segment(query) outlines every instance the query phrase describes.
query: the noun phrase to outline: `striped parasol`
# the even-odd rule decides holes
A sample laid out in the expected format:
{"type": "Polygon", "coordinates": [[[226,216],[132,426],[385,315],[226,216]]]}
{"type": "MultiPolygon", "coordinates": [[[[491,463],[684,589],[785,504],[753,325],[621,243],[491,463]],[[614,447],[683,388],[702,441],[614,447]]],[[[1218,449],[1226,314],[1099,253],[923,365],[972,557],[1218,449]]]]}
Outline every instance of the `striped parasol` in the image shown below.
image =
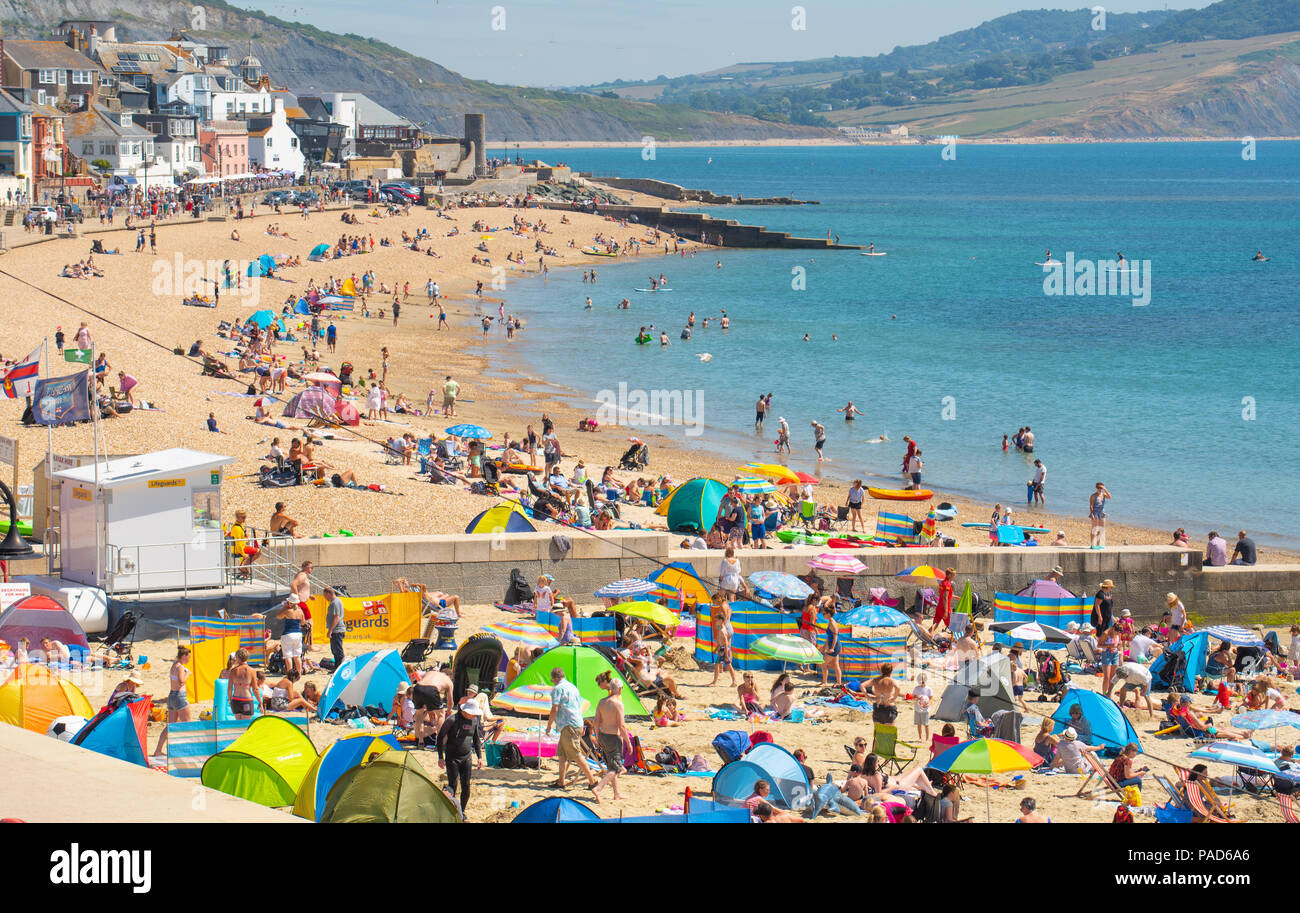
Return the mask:
{"type": "Polygon", "coordinates": [[[798,483],[799,479],[796,473],[787,467],[777,464],[767,464],[751,463],[740,466],[740,471],[752,476],[758,476],[770,479],[779,484],[787,484],[798,483]]]}
{"type": "Polygon", "coordinates": [[[645,595],[652,592],[658,588],[658,584],[642,579],[629,578],[615,581],[602,587],[593,594],[598,597],[617,599],[645,595]]]}
{"type": "MultiPolygon", "coordinates": [[[[980,738],[957,744],[936,755],[925,765],[927,769],[960,774],[991,774],[1025,770],[1029,770],[1043,762],[1043,758],[1017,743],[991,738],[980,738]]],[[[986,820],[991,821],[991,813],[988,784],[986,787],[986,820]]]]}
{"type": "MultiPolygon", "coordinates": [[[[548,716],[552,705],[552,696],[553,686],[531,684],[517,687],[498,695],[491,700],[494,707],[526,715],[548,716]]],[[[590,707],[590,702],[583,698],[581,711],[585,714],[590,707]]]]}
{"type": "Polygon", "coordinates": [[[809,560],[808,566],[815,569],[822,570],[835,574],[853,575],[867,571],[867,566],[859,560],[849,555],[830,553],[823,553],[809,560]]]}
{"type": "Polygon", "coordinates": [[[483,630],[501,640],[519,643],[529,647],[539,647],[550,648],[558,645],[558,640],[536,622],[530,619],[491,623],[484,626],[483,630]]]}
{"type": "Polygon", "coordinates": [[[753,651],[784,662],[791,662],[803,664],[818,664],[824,661],[818,648],[803,637],[787,634],[777,634],[766,636],[754,642],[751,647],[753,651]]]}
{"type": "Polygon", "coordinates": [[[749,582],[756,588],[778,598],[805,599],[813,592],[812,588],[795,576],[787,573],[775,571],[759,571],[750,575],[749,582]]]}
{"type": "Polygon", "coordinates": [[[919,583],[934,583],[945,579],[945,573],[941,570],[925,564],[903,570],[894,576],[897,578],[919,583]]]}
{"type": "Polygon", "coordinates": [[[776,491],[777,487],[769,481],[757,478],[737,478],[730,484],[743,494],[750,495],[771,493],[776,491]]]}

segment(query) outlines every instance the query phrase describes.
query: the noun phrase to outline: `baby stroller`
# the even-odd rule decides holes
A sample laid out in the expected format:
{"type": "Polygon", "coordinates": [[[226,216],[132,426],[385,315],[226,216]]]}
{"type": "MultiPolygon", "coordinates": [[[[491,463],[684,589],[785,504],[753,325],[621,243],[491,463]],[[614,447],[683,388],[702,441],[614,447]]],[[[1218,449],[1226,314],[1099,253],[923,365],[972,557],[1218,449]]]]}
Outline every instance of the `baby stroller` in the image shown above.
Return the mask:
{"type": "Polygon", "coordinates": [[[620,459],[619,469],[637,471],[647,468],[650,459],[648,446],[640,442],[634,442],[620,459]]]}
{"type": "Polygon", "coordinates": [[[1047,651],[1038,651],[1037,658],[1039,662],[1037,673],[1037,681],[1040,692],[1040,701],[1052,698],[1059,700],[1059,696],[1064,693],[1070,680],[1069,676],[1064,670],[1058,660],[1047,651]]]}
{"type": "Polygon", "coordinates": [[[135,614],[129,610],[125,610],[104,636],[102,664],[107,668],[119,667],[128,669],[133,667],[133,644],[137,621],[135,614]]]}
{"type": "Polygon", "coordinates": [[[349,362],[342,362],[338,376],[342,386],[351,386],[353,382],[353,376],[354,366],[349,362]]]}

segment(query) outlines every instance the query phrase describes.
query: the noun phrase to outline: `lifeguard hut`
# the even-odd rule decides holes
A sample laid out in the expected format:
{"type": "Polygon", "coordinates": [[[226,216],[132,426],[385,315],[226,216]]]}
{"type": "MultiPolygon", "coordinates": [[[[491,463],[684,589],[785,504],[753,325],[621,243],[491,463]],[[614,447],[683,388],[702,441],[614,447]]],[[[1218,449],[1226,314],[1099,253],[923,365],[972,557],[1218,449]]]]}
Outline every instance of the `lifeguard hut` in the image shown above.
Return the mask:
{"type": "Polygon", "coordinates": [[[180,448],[166,450],[53,472],[52,479],[59,485],[61,578],[102,589],[107,593],[138,593],[221,586],[225,579],[225,553],[222,527],[220,489],[223,471],[235,458],[180,448]]]}

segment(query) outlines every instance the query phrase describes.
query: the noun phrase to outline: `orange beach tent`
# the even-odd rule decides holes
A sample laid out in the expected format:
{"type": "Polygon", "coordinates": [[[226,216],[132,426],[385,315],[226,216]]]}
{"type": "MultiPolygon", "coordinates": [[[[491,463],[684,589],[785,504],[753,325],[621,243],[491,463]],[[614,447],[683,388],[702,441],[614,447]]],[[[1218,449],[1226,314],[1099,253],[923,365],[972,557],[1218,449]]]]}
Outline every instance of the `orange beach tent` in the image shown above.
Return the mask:
{"type": "Polygon", "coordinates": [[[51,723],[60,716],[73,715],[89,718],[95,716],[96,711],[79,687],[71,681],[60,677],[45,667],[34,664],[25,664],[16,669],[12,675],[0,688],[0,721],[39,733],[45,734],[51,723]]]}

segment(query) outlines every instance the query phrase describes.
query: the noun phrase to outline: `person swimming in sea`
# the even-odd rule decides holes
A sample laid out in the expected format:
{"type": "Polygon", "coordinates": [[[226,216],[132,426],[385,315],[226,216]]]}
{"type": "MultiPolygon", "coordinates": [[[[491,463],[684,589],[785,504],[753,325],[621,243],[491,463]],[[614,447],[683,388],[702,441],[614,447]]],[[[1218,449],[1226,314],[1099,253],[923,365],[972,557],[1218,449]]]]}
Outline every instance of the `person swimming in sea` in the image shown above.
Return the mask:
{"type": "Polygon", "coordinates": [[[593,309],[592,299],[588,296],[586,299],[585,308],[583,309],[589,310],[593,309]]]}
{"type": "Polygon", "coordinates": [[[844,413],[845,421],[850,422],[855,420],[855,415],[864,415],[865,413],[858,409],[854,404],[852,400],[849,400],[846,406],[836,410],[838,412],[844,413]]]}
{"type": "Polygon", "coordinates": [[[661,347],[666,347],[670,345],[669,337],[666,331],[661,331],[660,335],[660,339],[661,347]]]}
{"type": "Polygon", "coordinates": [[[729,319],[724,312],[721,318],[721,329],[725,330],[729,328],[729,319]]]}
{"type": "Polygon", "coordinates": [[[688,317],[687,326],[694,327],[696,319],[695,312],[691,311],[688,317]]]}
{"type": "Polygon", "coordinates": [[[1257,252],[1252,259],[1255,261],[1266,261],[1270,258],[1264,256],[1261,251],[1257,251],[1257,252]]]}
{"type": "Polygon", "coordinates": [[[802,341],[806,342],[810,342],[810,337],[808,333],[805,333],[805,334],[802,341]]]}

